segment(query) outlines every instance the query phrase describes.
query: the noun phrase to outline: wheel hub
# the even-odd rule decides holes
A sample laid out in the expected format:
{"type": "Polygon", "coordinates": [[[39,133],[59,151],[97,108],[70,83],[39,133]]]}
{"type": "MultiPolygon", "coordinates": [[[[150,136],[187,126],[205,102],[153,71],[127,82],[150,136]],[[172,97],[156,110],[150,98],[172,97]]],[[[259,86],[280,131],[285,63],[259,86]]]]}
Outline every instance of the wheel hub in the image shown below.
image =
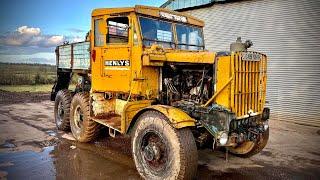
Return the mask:
{"type": "Polygon", "coordinates": [[[156,144],[150,143],[152,144],[148,144],[145,148],[143,152],[144,156],[147,161],[151,161],[156,160],[156,161],[160,159],[161,154],[160,149],[156,144]]]}
{"type": "Polygon", "coordinates": [[[64,108],[62,102],[59,102],[58,107],[58,114],[60,118],[63,117],[64,113],[64,109],[62,108],[64,108]]]}
{"type": "Polygon", "coordinates": [[[150,131],[145,134],[142,139],[141,148],[141,154],[144,161],[148,166],[148,167],[154,171],[159,172],[166,168],[167,167],[168,159],[168,152],[167,147],[161,135],[158,133],[154,131],[150,131]]]}
{"type": "Polygon", "coordinates": [[[74,119],[75,125],[79,128],[83,127],[82,126],[83,120],[83,113],[79,105],[78,108],[77,106],[74,114],[74,119]]]}

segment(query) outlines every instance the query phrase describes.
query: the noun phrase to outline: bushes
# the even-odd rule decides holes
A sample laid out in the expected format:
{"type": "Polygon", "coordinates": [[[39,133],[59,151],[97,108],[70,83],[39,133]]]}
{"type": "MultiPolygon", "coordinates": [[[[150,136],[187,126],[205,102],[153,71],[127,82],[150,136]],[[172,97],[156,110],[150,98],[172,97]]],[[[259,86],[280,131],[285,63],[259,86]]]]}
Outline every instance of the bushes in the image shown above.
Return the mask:
{"type": "Polygon", "coordinates": [[[51,78],[41,76],[39,73],[37,73],[34,78],[34,84],[52,84],[54,83],[54,79],[49,79],[51,78]]]}
{"type": "Polygon", "coordinates": [[[56,76],[56,70],[55,66],[48,65],[30,64],[14,64],[0,63],[0,85],[24,85],[45,84],[52,84],[55,82],[56,76]]]}

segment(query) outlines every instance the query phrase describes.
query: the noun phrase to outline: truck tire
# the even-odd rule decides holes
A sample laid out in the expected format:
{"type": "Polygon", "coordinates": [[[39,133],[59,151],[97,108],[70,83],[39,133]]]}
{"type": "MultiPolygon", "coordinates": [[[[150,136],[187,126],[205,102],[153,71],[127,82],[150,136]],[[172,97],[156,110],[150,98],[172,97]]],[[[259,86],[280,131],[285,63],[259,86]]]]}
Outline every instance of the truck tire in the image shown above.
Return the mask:
{"type": "Polygon", "coordinates": [[[55,122],[56,126],[58,130],[67,131],[71,130],[70,129],[70,107],[72,96],[69,90],[59,90],[55,98],[54,114],[55,122]]]}
{"type": "Polygon", "coordinates": [[[269,137],[269,127],[262,135],[259,141],[255,142],[255,143],[251,141],[242,143],[242,144],[234,148],[229,148],[229,151],[233,154],[237,156],[245,158],[250,157],[259,153],[260,153],[267,144],[269,137]]]}
{"type": "Polygon", "coordinates": [[[95,138],[98,133],[100,129],[100,125],[92,120],[91,121],[90,114],[90,110],[89,106],[90,106],[88,93],[77,93],[73,98],[71,103],[70,118],[70,124],[72,133],[76,140],[80,142],[87,142],[91,141],[95,138]]]}
{"type": "Polygon", "coordinates": [[[167,118],[162,114],[156,111],[147,111],[139,117],[131,133],[132,151],[136,167],[140,175],[145,179],[191,179],[195,177],[197,170],[197,163],[198,157],[196,144],[192,133],[189,128],[177,129],[173,128],[167,121],[167,118]]]}

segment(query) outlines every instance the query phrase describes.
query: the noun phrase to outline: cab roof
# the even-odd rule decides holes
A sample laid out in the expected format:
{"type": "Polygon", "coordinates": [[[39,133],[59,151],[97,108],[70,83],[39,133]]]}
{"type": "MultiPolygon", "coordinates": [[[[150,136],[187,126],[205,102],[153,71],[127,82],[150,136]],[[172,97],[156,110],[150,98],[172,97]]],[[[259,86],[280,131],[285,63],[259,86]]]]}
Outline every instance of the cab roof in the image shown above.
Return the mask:
{"type": "MultiPolygon", "coordinates": [[[[183,22],[185,23],[203,27],[204,26],[204,22],[196,18],[191,16],[184,13],[174,11],[166,9],[148,6],[137,5],[134,7],[112,8],[104,8],[94,9],[92,12],[92,17],[114,14],[125,13],[134,12],[138,14],[141,14],[154,17],[167,19],[171,17],[176,18],[177,16],[180,20],[182,16],[183,21],[185,18],[187,22],[183,22]]],[[[176,20],[170,19],[174,21],[176,20]]]]}

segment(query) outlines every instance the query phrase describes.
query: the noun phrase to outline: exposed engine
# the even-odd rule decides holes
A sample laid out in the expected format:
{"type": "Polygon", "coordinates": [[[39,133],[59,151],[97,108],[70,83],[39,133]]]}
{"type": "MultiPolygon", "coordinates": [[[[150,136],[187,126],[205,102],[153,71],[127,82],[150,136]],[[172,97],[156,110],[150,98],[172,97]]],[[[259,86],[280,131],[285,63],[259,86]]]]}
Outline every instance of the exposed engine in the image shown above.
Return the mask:
{"type": "Polygon", "coordinates": [[[214,79],[213,81],[213,68],[211,64],[211,66],[205,65],[200,66],[176,65],[168,65],[163,68],[162,75],[162,100],[164,104],[172,105],[174,102],[183,100],[197,104],[202,103],[206,101],[212,96],[214,79]]]}
{"type": "Polygon", "coordinates": [[[228,132],[230,121],[235,118],[233,113],[223,107],[213,103],[211,106],[207,107],[201,106],[212,97],[214,90],[215,77],[214,74],[214,65],[196,65],[198,66],[190,65],[166,65],[162,70],[162,88],[161,95],[162,104],[170,105],[179,108],[198,121],[198,130],[193,132],[194,136],[199,147],[202,147],[211,143],[212,145],[212,136],[216,137],[217,140],[220,136],[219,132],[228,132]]]}

